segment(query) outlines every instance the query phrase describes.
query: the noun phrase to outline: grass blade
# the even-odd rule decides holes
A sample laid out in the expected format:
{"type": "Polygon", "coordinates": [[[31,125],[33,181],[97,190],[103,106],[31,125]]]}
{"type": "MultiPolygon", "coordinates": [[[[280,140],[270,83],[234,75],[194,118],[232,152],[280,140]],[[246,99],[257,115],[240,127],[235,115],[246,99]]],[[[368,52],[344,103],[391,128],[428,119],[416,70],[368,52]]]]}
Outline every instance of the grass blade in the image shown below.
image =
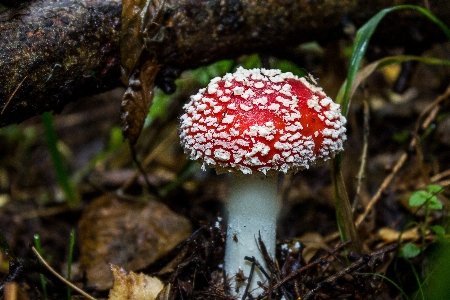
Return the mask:
{"type": "Polygon", "coordinates": [[[331,175],[333,190],[338,228],[340,233],[341,239],[344,242],[351,239],[353,241],[349,246],[349,250],[358,253],[362,253],[362,245],[358,236],[349,199],[346,190],[341,170],[341,157],[337,156],[331,160],[330,164],[331,168],[331,175]]]}
{"type": "MultiPolygon", "coordinates": [[[[70,283],[71,279],[71,268],[73,260],[73,252],[75,241],[75,231],[73,228],[70,234],[69,253],[68,259],[67,274],[67,279],[70,283]]],[[[70,300],[71,298],[71,287],[69,286],[67,286],[67,299],[70,300]]]]}
{"type": "Polygon", "coordinates": [[[400,5],[381,10],[381,11],[374,16],[357,31],[353,47],[347,79],[347,81],[343,89],[343,94],[341,93],[337,98],[337,102],[342,104],[342,112],[344,116],[346,116],[350,102],[350,93],[357,73],[362,60],[366,52],[370,39],[379,23],[387,14],[393,11],[401,9],[413,9],[419,11],[440,27],[440,28],[447,36],[450,40],[450,29],[440,20],[429,11],[421,7],[413,5],[400,5]]]}
{"type": "Polygon", "coordinates": [[[358,273],[361,275],[368,275],[380,277],[382,278],[391,284],[403,295],[404,299],[410,300],[409,299],[409,298],[400,286],[395,283],[394,281],[384,275],[376,273],[358,273]]]}
{"type": "MultiPolygon", "coordinates": [[[[44,275],[40,274],[39,276],[40,278],[44,299],[48,299],[48,297],[46,283],[44,275]]],[[[42,255],[42,249],[41,245],[40,236],[37,234],[35,234],[34,237],[34,241],[36,249],[38,252],[38,253],[42,255]]]]}
{"type": "Polygon", "coordinates": [[[46,112],[42,115],[42,119],[44,127],[47,144],[50,154],[56,177],[57,181],[65,196],[68,203],[71,207],[76,207],[79,203],[79,198],[73,186],[70,181],[67,169],[59,151],[57,147],[58,138],[57,137],[52,115],[50,112],[46,112]]]}

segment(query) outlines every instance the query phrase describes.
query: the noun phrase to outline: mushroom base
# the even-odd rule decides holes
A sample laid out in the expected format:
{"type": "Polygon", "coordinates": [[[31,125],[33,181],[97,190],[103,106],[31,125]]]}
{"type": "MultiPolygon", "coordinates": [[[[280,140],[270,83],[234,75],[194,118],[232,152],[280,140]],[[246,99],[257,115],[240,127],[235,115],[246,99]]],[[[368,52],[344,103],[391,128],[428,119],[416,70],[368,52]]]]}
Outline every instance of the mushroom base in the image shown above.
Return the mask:
{"type": "MultiPolygon", "coordinates": [[[[235,280],[235,276],[238,271],[242,270],[244,276],[248,277],[251,269],[251,262],[244,260],[245,256],[254,257],[264,268],[269,273],[266,266],[265,261],[258,247],[257,241],[259,234],[266,247],[269,254],[272,258],[275,256],[276,232],[276,221],[278,209],[277,200],[277,176],[273,176],[263,179],[257,176],[235,176],[232,180],[230,189],[228,209],[229,213],[227,229],[227,236],[225,256],[225,270],[230,281],[233,294],[240,296],[244,293],[247,281],[235,280]],[[235,291],[237,287],[239,291],[235,291]]],[[[249,290],[254,296],[264,291],[256,285],[258,281],[265,283],[267,279],[257,267],[255,268],[249,290]]]]}

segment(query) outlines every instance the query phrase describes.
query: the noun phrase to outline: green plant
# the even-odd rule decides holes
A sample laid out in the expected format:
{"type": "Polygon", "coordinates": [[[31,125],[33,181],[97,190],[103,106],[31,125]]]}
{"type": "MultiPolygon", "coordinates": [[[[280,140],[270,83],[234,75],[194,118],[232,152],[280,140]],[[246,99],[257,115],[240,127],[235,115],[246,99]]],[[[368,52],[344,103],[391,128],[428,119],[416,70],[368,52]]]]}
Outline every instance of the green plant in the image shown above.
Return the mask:
{"type": "MultiPolygon", "coordinates": [[[[69,251],[67,269],[67,279],[70,283],[71,279],[71,271],[73,260],[73,251],[75,243],[75,230],[72,229],[71,233],[70,234],[69,251]]],[[[67,286],[67,299],[70,300],[71,298],[71,287],[69,286],[67,286]]]]}
{"type": "Polygon", "coordinates": [[[420,287],[427,300],[446,300],[450,298],[450,286],[448,282],[450,266],[450,240],[447,238],[440,238],[433,248],[429,256],[430,266],[430,271],[422,282],[420,287]]]}
{"type": "MultiPolygon", "coordinates": [[[[445,283],[440,278],[444,278],[448,277],[448,268],[450,260],[447,259],[449,251],[449,240],[445,235],[445,228],[440,225],[431,225],[430,220],[430,216],[433,211],[441,211],[443,208],[442,202],[437,197],[445,190],[442,186],[430,184],[424,189],[418,190],[412,193],[409,199],[409,206],[415,210],[413,214],[417,214],[419,211],[423,212],[423,221],[419,222],[413,222],[407,225],[412,225],[417,226],[421,239],[419,243],[407,242],[402,245],[398,256],[407,260],[415,279],[418,288],[413,299],[420,297],[420,299],[448,299],[450,292],[445,283]],[[418,257],[421,254],[427,256],[427,260],[421,262],[427,264],[428,264],[431,271],[420,274],[417,270],[411,259],[418,257]],[[431,245],[424,240],[430,231],[434,233],[436,238],[436,242],[432,243],[432,249],[428,250],[431,245]],[[432,289],[433,286],[439,286],[440,290],[432,289]],[[425,274],[425,279],[421,277],[425,274]]],[[[401,242],[401,235],[399,239],[401,242]]]]}
{"type": "Polygon", "coordinates": [[[80,201],[80,198],[75,188],[70,180],[68,173],[67,168],[64,161],[58,148],[58,140],[56,132],[54,125],[53,116],[50,112],[45,112],[42,116],[42,120],[44,127],[48,150],[49,150],[55,174],[58,183],[64,194],[66,198],[67,203],[72,207],[77,207],[80,201]]]}
{"type": "MultiPolygon", "coordinates": [[[[44,298],[44,299],[48,299],[47,288],[47,287],[44,275],[42,274],[39,275],[40,278],[42,290],[44,298]]],[[[40,236],[37,234],[34,235],[34,240],[35,246],[37,251],[42,255],[42,250],[40,236]]]]}
{"type": "MultiPolygon", "coordinates": [[[[70,234],[69,247],[68,261],[67,266],[67,282],[70,282],[71,276],[71,271],[73,260],[73,251],[75,243],[75,232],[73,229],[70,234]]],[[[40,278],[43,295],[44,295],[44,299],[48,299],[47,286],[44,274],[39,274],[40,278]]],[[[42,256],[43,250],[41,244],[41,240],[39,235],[35,233],[34,237],[34,241],[36,250],[42,256]]],[[[70,285],[67,285],[67,299],[70,300],[71,298],[71,289],[70,285]]],[[[10,246],[6,243],[5,245],[1,242],[2,236],[0,233],[0,248],[5,249],[10,246]],[[6,248],[5,247],[6,244],[6,248]]]]}
{"type": "Polygon", "coordinates": [[[445,228],[440,225],[430,225],[430,213],[435,210],[442,210],[443,207],[437,196],[439,194],[444,190],[442,186],[436,185],[428,185],[426,189],[422,190],[416,191],[410,196],[409,201],[409,205],[414,208],[417,208],[416,212],[423,208],[424,212],[424,221],[416,225],[420,226],[419,227],[420,235],[422,239],[421,243],[422,247],[410,242],[403,245],[400,255],[405,258],[411,258],[415,257],[421,253],[425,248],[425,237],[428,231],[428,230],[432,230],[438,237],[444,237],[445,233],[445,228]]]}

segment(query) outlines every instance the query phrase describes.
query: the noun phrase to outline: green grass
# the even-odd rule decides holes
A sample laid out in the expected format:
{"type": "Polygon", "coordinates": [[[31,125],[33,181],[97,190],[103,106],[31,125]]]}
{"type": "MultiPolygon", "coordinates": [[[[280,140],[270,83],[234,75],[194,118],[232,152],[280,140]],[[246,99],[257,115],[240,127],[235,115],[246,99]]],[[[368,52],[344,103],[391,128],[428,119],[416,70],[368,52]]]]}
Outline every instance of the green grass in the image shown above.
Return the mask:
{"type": "MultiPolygon", "coordinates": [[[[48,299],[47,288],[47,287],[44,275],[41,274],[39,275],[44,299],[48,299]]],[[[34,237],[34,241],[36,250],[38,251],[41,256],[42,254],[42,250],[40,236],[37,234],[35,234],[34,237]]]]}
{"type": "Polygon", "coordinates": [[[45,112],[42,117],[47,145],[51,158],[55,174],[57,181],[65,196],[67,203],[72,207],[76,207],[79,205],[80,199],[78,194],[71,182],[68,173],[67,168],[60,152],[58,149],[58,140],[56,132],[54,125],[53,116],[50,112],[45,112]]]}
{"type": "MultiPolygon", "coordinates": [[[[67,272],[67,279],[70,283],[71,279],[71,271],[73,260],[73,253],[75,242],[75,230],[72,229],[71,234],[70,232],[69,251],[68,259],[67,272]]],[[[67,286],[67,299],[70,300],[71,298],[71,287],[69,286],[67,286]]]]}

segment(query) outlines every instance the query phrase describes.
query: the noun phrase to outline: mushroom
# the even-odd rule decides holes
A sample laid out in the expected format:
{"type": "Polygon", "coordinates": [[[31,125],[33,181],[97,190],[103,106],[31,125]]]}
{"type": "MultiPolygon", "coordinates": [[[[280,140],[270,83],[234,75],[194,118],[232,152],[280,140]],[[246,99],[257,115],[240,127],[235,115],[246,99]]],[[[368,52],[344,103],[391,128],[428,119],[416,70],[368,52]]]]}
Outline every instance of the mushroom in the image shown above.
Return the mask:
{"type": "MultiPolygon", "coordinates": [[[[235,73],[212,79],[207,87],[199,90],[184,107],[185,112],[181,117],[180,136],[182,146],[191,159],[201,161],[203,171],[208,167],[215,168],[217,173],[233,173],[229,196],[225,267],[226,274],[236,278],[232,282],[233,290],[238,296],[242,296],[244,288],[238,288],[248,283],[242,281],[249,275],[251,262],[244,260],[244,256],[253,257],[265,268],[265,261],[256,242],[259,234],[271,256],[275,256],[277,206],[277,178],[279,173],[293,173],[329,159],[339,152],[343,150],[343,142],[346,138],[345,120],[340,111],[340,105],[333,102],[316,83],[312,77],[302,77],[272,69],[253,69],[249,70],[239,67],[235,73]]],[[[263,292],[256,283],[268,281],[256,267],[250,285],[250,291],[263,292]]]]}

